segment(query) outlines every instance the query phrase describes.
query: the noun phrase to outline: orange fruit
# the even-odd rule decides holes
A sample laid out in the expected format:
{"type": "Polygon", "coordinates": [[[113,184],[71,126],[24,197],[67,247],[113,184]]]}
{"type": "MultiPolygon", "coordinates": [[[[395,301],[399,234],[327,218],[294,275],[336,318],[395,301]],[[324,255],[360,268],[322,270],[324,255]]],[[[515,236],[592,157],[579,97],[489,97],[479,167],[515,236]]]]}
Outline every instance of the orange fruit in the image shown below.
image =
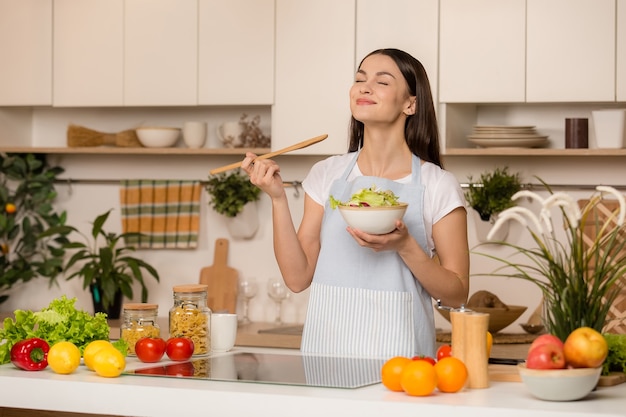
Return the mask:
{"type": "Polygon", "coordinates": [[[5,206],[5,212],[9,214],[12,214],[16,212],[16,206],[12,203],[7,203],[5,206]]]}
{"type": "Polygon", "coordinates": [[[403,391],[403,390],[400,384],[400,379],[403,368],[404,369],[405,365],[412,361],[408,357],[396,356],[386,361],[383,365],[381,370],[382,384],[391,391],[395,391],[399,392],[403,391]]]}
{"type": "Polygon", "coordinates": [[[447,393],[453,393],[462,389],[467,381],[468,373],[466,366],[461,360],[455,357],[446,357],[437,362],[434,367],[437,377],[437,387],[439,391],[447,393]]]}
{"type": "Polygon", "coordinates": [[[493,337],[492,335],[488,330],[487,335],[487,357],[489,357],[491,352],[491,350],[493,343],[493,337]]]}
{"type": "Polygon", "coordinates": [[[415,396],[428,396],[433,392],[437,385],[437,375],[435,371],[435,367],[429,362],[419,360],[421,361],[411,361],[405,365],[400,378],[400,384],[402,388],[408,395],[415,396]]]}

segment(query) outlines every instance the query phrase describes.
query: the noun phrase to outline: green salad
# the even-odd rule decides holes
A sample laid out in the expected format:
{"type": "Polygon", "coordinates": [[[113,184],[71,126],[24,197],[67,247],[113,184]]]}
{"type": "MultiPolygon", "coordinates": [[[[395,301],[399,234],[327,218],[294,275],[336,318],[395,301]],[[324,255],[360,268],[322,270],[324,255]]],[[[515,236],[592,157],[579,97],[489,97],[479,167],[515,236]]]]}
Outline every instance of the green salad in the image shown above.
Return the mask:
{"type": "Polygon", "coordinates": [[[381,190],[374,185],[372,187],[359,190],[351,196],[350,200],[346,202],[342,202],[336,199],[331,194],[330,199],[330,206],[333,210],[339,206],[362,207],[394,206],[399,204],[398,197],[390,190],[381,190]]]}

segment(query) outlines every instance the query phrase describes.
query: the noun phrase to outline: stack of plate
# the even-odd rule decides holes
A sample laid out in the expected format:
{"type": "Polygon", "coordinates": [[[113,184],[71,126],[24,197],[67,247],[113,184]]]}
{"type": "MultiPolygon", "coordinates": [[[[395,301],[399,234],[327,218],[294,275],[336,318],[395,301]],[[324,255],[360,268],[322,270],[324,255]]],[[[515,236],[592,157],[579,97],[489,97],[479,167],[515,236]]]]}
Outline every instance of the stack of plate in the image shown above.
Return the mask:
{"type": "Polygon", "coordinates": [[[547,136],[538,135],[534,126],[509,126],[487,125],[475,125],[472,135],[468,135],[468,140],[475,145],[482,147],[540,147],[548,144],[547,136]]]}

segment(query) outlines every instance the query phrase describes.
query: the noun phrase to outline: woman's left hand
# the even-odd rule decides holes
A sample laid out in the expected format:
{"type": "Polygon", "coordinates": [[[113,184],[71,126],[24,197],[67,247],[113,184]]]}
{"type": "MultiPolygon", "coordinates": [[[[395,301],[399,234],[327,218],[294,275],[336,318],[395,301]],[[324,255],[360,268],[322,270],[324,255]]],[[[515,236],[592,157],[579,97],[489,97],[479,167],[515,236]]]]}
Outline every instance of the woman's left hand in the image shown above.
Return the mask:
{"type": "Polygon", "coordinates": [[[348,231],[360,246],[369,248],[377,252],[390,250],[397,251],[407,242],[410,236],[405,224],[399,220],[396,223],[396,229],[389,233],[381,235],[368,234],[360,230],[349,227],[347,229],[348,231]]]}

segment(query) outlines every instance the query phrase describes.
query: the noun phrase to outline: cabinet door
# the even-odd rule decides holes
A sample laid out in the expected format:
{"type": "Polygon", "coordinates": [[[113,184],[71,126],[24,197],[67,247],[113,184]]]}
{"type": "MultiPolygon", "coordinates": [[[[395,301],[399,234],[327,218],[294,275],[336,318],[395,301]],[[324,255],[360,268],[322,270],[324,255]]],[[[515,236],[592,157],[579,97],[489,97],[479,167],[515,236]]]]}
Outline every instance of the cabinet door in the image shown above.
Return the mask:
{"type": "Polygon", "coordinates": [[[269,105],[273,103],[274,85],[274,0],[228,0],[199,0],[199,50],[198,99],[200,105],[269,105]]]}
{"type": "Polygon", "coordinates": [[[311,147],[296,152],[302,154],[331,154],[342,153],[347,150],[348,124],[350,119],[349,90],[353,82],[355,67],[355,0],[336,1],[332,0],[276,0],[276,59],[275,82],[275,104],[272,109],[272,148],[277,149],[325,133],[329,135],[328,139],[311,147]]]}
{"type": "Polygon", "coordinates": [[[615,49],[616,45],[615,18],[615,0],[528,0],[527,7],[528,30],[527,37],[527,102],[562,102],[615,101],[615,49]]]}
{"type": "Polygon", "coordinates": [[[124,0],[54,0],[54,76],[53,83],[54,87],[53,106],[123,106],[123,64],[124,30],[123,24],[124,0]]]}
{"type": "Polygon", "coordinates": [[[525,95],[525,0],[440,0],[440,85],[439,98],[441,102],[524,102],[525,95]]]}
{"type": "Polygon", "coordinates": [[[133,106],[197,105],[197,95],[198,0],[125,0],[125,19],[124,86],[125,105],[133,106]]]}
{"type": "Polygon", "coordinates": [[[385,48],[395,48],[403,50],[411,54],[421,62],[428,74],[434,99],[437,103],[438,67],[438,0],[357,0],[356,35],[356,68],[364,56],[376,49],[385,48]]]}
{"type": "Polygon", "coordinates": [[[626,102],[626,0],[617,0],[617,53],[616,60],[617,58],[616,69],[617,69],[616,76],[616,98],[618,102],[626,102]]]}
{"type": "Polygon", "coordinates": [[[12,106],[51,105],[52,99],[52,0],[0,0],[0,105],[12,106]]]}

